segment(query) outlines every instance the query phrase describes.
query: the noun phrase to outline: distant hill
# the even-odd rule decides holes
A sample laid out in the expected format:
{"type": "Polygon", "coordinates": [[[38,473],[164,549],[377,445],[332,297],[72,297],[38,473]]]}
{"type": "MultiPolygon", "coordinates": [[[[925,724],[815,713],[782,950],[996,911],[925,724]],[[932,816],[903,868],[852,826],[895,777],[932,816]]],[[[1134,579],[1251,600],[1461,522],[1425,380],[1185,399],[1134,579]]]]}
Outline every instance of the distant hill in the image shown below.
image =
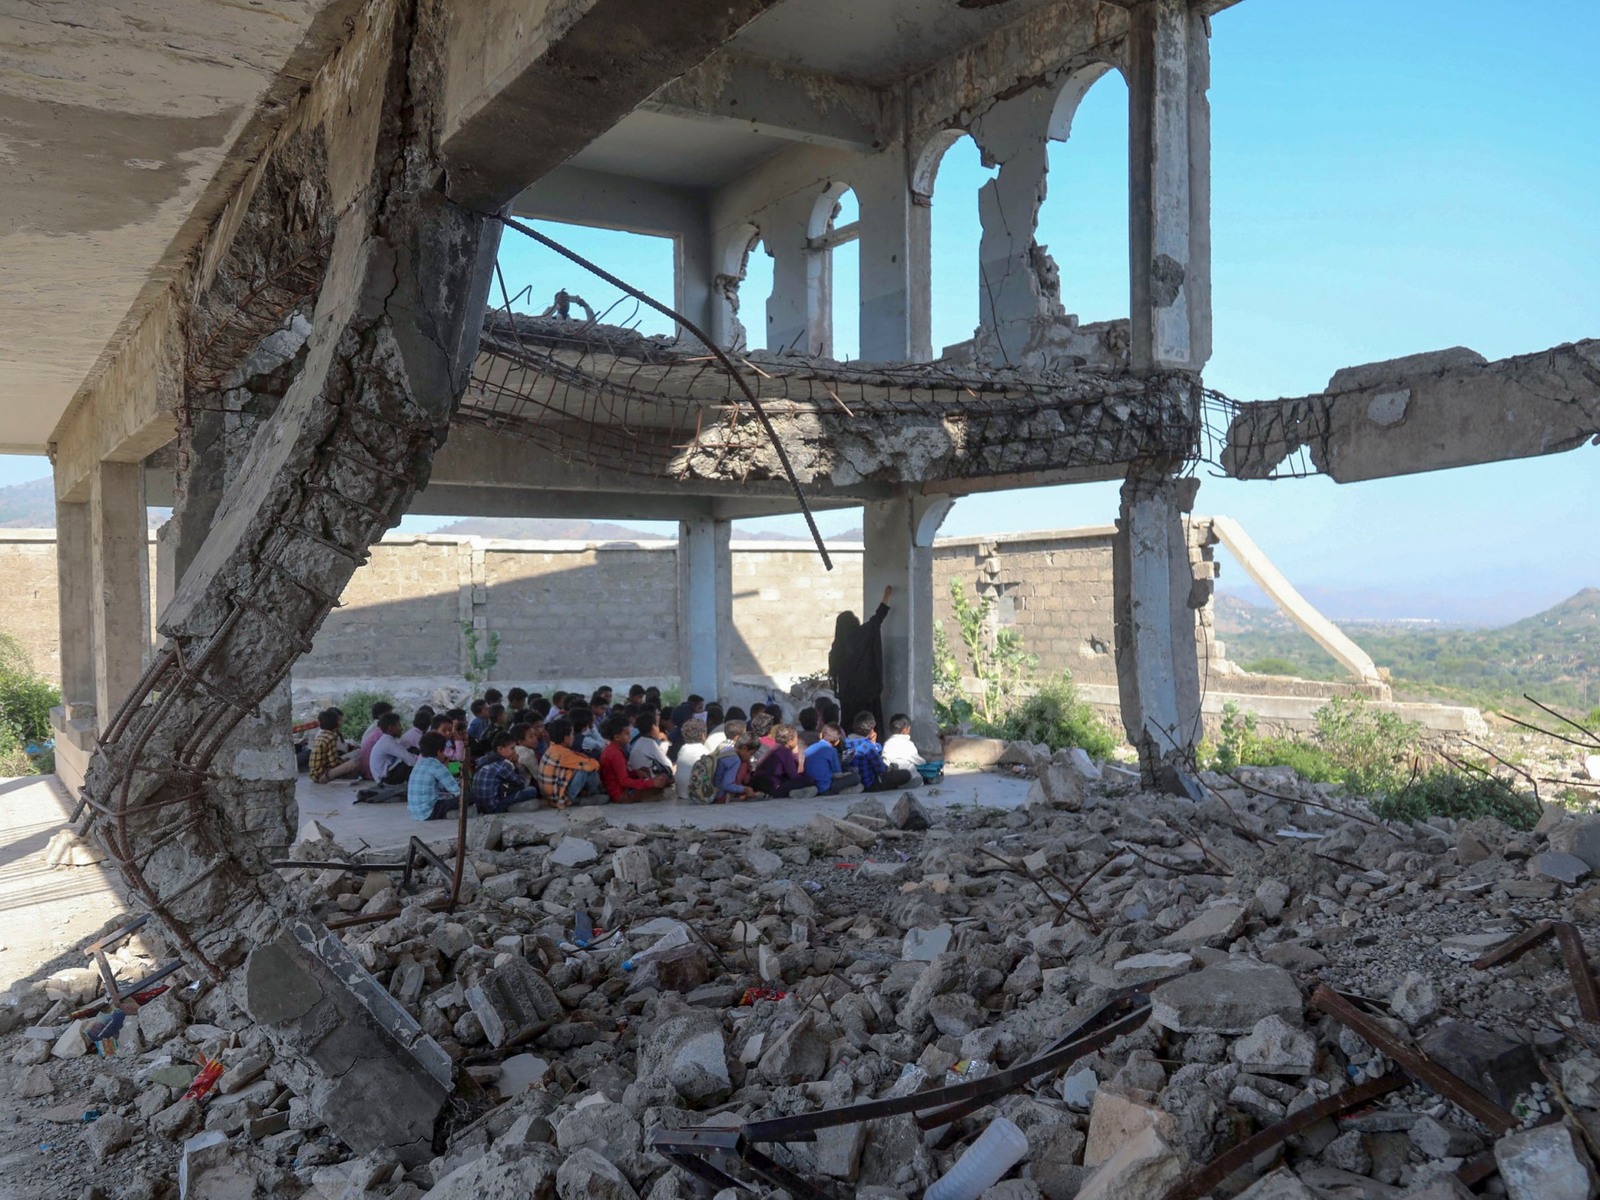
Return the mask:
{"type": "Polygon", "coordinates": [[[49,477],[0,488],[0,528],[55,528],[55,501],[53,480],[49,477]]]}
{"type": "MultiPolygon", "coordinates": [[[[1531,617],[1493,629],[1467,629],[1412,622],[1341,622],[1341,628],[1392,676],[1396,692],[1404,698],[1431,699],[1526,710],[1523,693],[1578,715],[1600,706],[1600,588],[1585,588],[1562,602],[1531,617]]],[[[1215,625],[1230,660],[1250,670],[1335,680],[1345,674],[1331,658],[1278,612],[1226,594],[1218,594],[1215,625]]]]}

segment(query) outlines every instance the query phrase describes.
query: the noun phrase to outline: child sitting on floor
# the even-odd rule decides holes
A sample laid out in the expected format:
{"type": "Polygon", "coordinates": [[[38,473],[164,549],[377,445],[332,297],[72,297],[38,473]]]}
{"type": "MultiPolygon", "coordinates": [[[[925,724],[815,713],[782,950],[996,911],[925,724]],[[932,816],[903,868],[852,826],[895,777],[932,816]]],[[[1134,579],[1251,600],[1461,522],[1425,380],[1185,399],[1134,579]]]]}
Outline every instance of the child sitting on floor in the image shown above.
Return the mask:
{"type": "Polygon", "coordinates": [[[814,781],[820,795],[835,795],[859,788],[861,781],[858,773],[844,770],[838,749],[843,737],[840,727],[831,721],[820,728],[818,742],[806,750],[804,759],[805,771],[814,781]]]}
{"type": "Polygon", "coordinates": [[[675,790],[679,801],[686,802],[690,800],[690,783],[695,766],[708,752],[705,742],[707,734],[706,725],[703,720],[691,718],[681,726],[682,740],[678,752],[675,769],[675,790]]]}
{"type": "Polygon", "coordinates": [[[471,799],[481,814],[502,813],[517,804],[541,799],[539,787],[526,785],[518,766],[516,743],[508,731],[491,735],[491,754],[479,763],[471,779],[471,799]]]}
{"type": "Polygon", "coordinates": [[[459,785],[444,762],[445,739],[440,735],[429,731],[419,741],[417,762],[407,781],[407,805],[409,814],[414,820],[424,821],[441,819],[456,811],[459,800],[459,785]]]}
{"type": "Polygon", "coordinates": [[[606,743],[600,759],[600,780],[612,803],[632,803],[655,799],[668,780],[649,773],[637,774],[628,768],[627,749],[632,731],[632,723],[624,716],[615,716],[607,719],[601,731],[606,743]]]}
{"type": "Polygon", "coordinates": [[[918,750],[911,736],[912,722],[905,713],[896,713],[890,719],[889,726],[891,734],[882,746],[882,758],[887,767],[905,770],[908,774],[907,786],[921,786],[922,778],[917,768],[926,761],[918,750]]]}
{"type": "Polygon", "coordinates": [[[765,798],[751,783],[751,761],[760,746],[760,740],[750,733],[741,733],[733,743],[733,753],[719,753],[716,762],[714,804],[765,798]]]}
{"type": "Polygon", "coordinates": [[[796,752],[797,738],[794,730],[786,724],[773,725],[771,733],[774,744],[753,770],[752,783],[758,790],[774,798],[808,798],[817,795],[818,791],[815,780],[802,769],[796,752]]]}
{"type": "Polygon", "coordinates": [[[361,760],[359,753],[344,757],[340,732],[344,715],[336,708],[327,708],[318,714],[318,733],[310,745],[309,771],[313,782],[326,783],[333,779],[360,774],[361,760]]]}
{"type": "Polygon", "coordinates": [[[599,790],[598,761],[572,750],[573,732],[571,723],[565,718],[558,718],[546,727],[550,745],[539,763],[538,784],[541,797],[560,810],[574,804],[605,803],[605,795],[599,790]]]}
{"type": "Polygon", "coordinates": [[[882,749],[877,740],[876,719],[871,712],[861,711],[855,719],[855,734],[846,740],[850,766],[859,774],[863,789],[870,792],[881,791],[904,786],[909,782],[910,772],[903,768],[888,766],[884,761],[882,749]]]}

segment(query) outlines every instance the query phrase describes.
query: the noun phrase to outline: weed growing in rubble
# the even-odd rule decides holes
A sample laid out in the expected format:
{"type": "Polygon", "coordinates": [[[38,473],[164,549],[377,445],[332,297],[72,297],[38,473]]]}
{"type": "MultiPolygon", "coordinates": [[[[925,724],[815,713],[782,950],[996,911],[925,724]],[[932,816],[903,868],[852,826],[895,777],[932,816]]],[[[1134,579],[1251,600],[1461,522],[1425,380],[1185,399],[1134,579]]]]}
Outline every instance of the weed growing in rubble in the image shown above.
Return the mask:
{"type": "Polygon", "coordinates": [[[1540,806],[1533,797],[1518,792],[1507,783],[1487,772],[1466,772],[1436,767],[1390,793],[1374,797],[1371,802],[1372,813],[1383,819],[1415,821],[1433,817],[1464,819],[1492,817],[1515,829],[1526,831],[1532,829],[1541,815],[1540,806]]]}
{"type": "Polygon", "coordinates": [[[1339,767],[1342,785],[1350,794],[1368,796],[1393,794],[1406,784],[1408,764],[1414,756],[1421,731],[1420,724],[1405,721],[1397,715],[1370,708],[1364,699],[1336,697],[1318,709],[1314,715],[1317,742],[1339,767]]]}
{"type": "Polygon", "coordinates": [[[1078,746],[1097,758],[1108,756],[1117,744],[1117,739],[1079,694],[1069,674],[1064,672],[1027,693],[1026,681],[1038,663],[1036,656],[1027,653],[1016,631],[995,626],[992,600],[986,597],[976,604],[969,600],[960,580],[951,583],[951,601],[970,671],[978,685],[976,693],[968,693],[963,686],[965,672],[952,651],[942,624],[936,624],[934,662],[936,713],[942,727],[967,728],[984,735],[1047,745],[1054,749],[1078,746]]]}
{"type": "Polygon", "coordinates": [[[1341,768],[1326,749],[1306,739],[1281,735],[1264,735],[1258,732],[1256,713],[1242,710],[1234,701],[1224,704],[1218,742],[1201,745],[1200,766],[1226,773],[1239,766],[1289,766],[1301,778],[1311,782],[1335,782],[1342,778],[1341,768]]]}
{"type": "Polygon", "coordinates": [[[1035,693],[1014,705],[998,723],[986,732],[1015,741],[1046,744],[1053,750],[1069,747],[1080,747],[1093,757],[1106,758],[1118,743],[1105,724],[1079,694],[1070,676],[1064,674],[1041,685],[1035,693]]]}
{"type": "Polygon", "coordinates": [[[480,644],[480,632],[471,620],[461,622],[466,664],[463,676],[474,688],[486,681],[497,664],[500,636],[498,632],[490,632],[480,644]]]}

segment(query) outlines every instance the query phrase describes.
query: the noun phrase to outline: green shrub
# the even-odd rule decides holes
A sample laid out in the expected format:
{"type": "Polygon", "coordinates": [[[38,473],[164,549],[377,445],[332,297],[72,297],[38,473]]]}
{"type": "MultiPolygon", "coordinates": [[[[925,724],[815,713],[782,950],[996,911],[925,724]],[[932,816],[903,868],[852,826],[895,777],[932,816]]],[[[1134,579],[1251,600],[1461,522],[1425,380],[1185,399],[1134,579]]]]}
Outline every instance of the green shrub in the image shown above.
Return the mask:
{"type": "Polygon", "coordinates": [[[344,735],[350,737],[360,737],[371,723],[371,706],[380,701],[395,705],[393,695],[380,690],[358,690],[347,694],[336,703],[344,714],[344,735]]]}
{"type": "Polygon", "coordinates": [[[1293,662],[1283,657],[1269,656],[1256,659],[1243,665],[1243,670],[1251,674],[1281,676],[1297,676],[1301,669],[1293,662]]]}
{"type": "Polygon", "coordinates": [[[1289,766],[1300,778],[1313,782],[1334,782],[1341,778],[1342,770],[1326,749],[1308,740],[1292,736],[1264,736],[1258,733],[1256,714],[1242,710],[1231,700],[1224,707],[1218,742],[1214,746],[1208,743],[1202,746],[1199,758],[1201,766],[1226,773],[1238,766],[1289,766]]]}
{"type": "Polygon", "coordinates": [[[1094,757],[1105,758],[1115,748],[1117,741],[1105,724],[1079,694],[1069,675],[1063,674],[1041,686],[1035,694],[1010,707],[997,721],[981,723],[979,732],[1009,740],[1046,744],[1053,750],[1078,746],[1094,757]]]}
{"type": "Polygon", "coordinates": [[[1521,793],[1486,771],[1460,771],[1442,768],[1434,769],[1373,800],[1371,809],[1379,818],[1414,821],[1432,816],[1459,819],[1493,817],[1518,830],[1531,830],[1540,818],[1540,806],[1533,796],[1521,793]]]}
{"type": "Polygon", "coordinates": [[[1331,700],[1314,713],[1317,741],[1339,767],[1340,781],[1348,793],[1369,796],[1390,794],[1403,787],[1408,777],[1407,764],[1416,751],[1420,735],[1420,725],[1405,721],[1397,715],[1370,709],[1364,699],[1339,697],[1331,700]]]}

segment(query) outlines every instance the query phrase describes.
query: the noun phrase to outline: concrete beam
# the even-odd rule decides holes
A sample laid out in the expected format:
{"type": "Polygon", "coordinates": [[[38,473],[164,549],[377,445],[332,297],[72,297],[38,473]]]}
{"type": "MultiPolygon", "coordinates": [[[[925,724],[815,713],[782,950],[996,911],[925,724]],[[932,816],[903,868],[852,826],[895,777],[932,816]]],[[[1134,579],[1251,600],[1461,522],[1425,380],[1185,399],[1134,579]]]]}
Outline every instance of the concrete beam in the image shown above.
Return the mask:
{"type": "Polygon", "coordinates": [[[734,123],[752,132],[867,154],[881,150],[890,140],[894,123],[890,96],[881,90],[838,77],[723,50],[656,93],[642,107],[671,115],[734,123]]]}
{"type": "Polygon", "coordinates": [[[1302,596],[1233,518],[1214,517],[1209,519],[1216,535],[1250,577],[1296,625],[1357,678],[1365,682],[1381,683],[1378,671],[1370,656],[1302,596]]]}
{"type": "Polygon", "coordinates": [[[93,589],[90,612],[93,636],[94,702],[103,729],[139,679],[149,642],[147,521],[142,491],[142,466],[137,463],[107,462],[100,464],[91,481],[91,495],[88,510],[93,589]]]}
{"type": "Polygon", "coordinates": [[[668,6],[646,0],[576,0],[557,9],[512,0],[486,0],[479,4],[457,6],[447,60],[443,149],[449,198],[477,211],[495,211],[622,119],[663,86],[699,64],[776,0],[681,0],[668,6]]]}
{"type": "Polygon", "coordinates": [[[56,495],[63,502],[87,502],[94,474],[100,462],[139,463],[177,436],[176,411],[182,388],[181,365],[183,336],[178,319],[176,298],[169,291],[149,311],[117,355],[63,419],[50,446],[56,495]]]}
{"type": "Polygon", "coordinates": [[[1287,458],[1305,448],[1315,469],[1342,483],[1564,452],[1600,438],[1600,340],[1592,339],[1491,362],[1464,347],[1339,370],[1325,392],[1307,397],[1241,404],[1229,427],[1221,463],[1228,474],[1244,480],[1275,477],[1287,458]]]}

